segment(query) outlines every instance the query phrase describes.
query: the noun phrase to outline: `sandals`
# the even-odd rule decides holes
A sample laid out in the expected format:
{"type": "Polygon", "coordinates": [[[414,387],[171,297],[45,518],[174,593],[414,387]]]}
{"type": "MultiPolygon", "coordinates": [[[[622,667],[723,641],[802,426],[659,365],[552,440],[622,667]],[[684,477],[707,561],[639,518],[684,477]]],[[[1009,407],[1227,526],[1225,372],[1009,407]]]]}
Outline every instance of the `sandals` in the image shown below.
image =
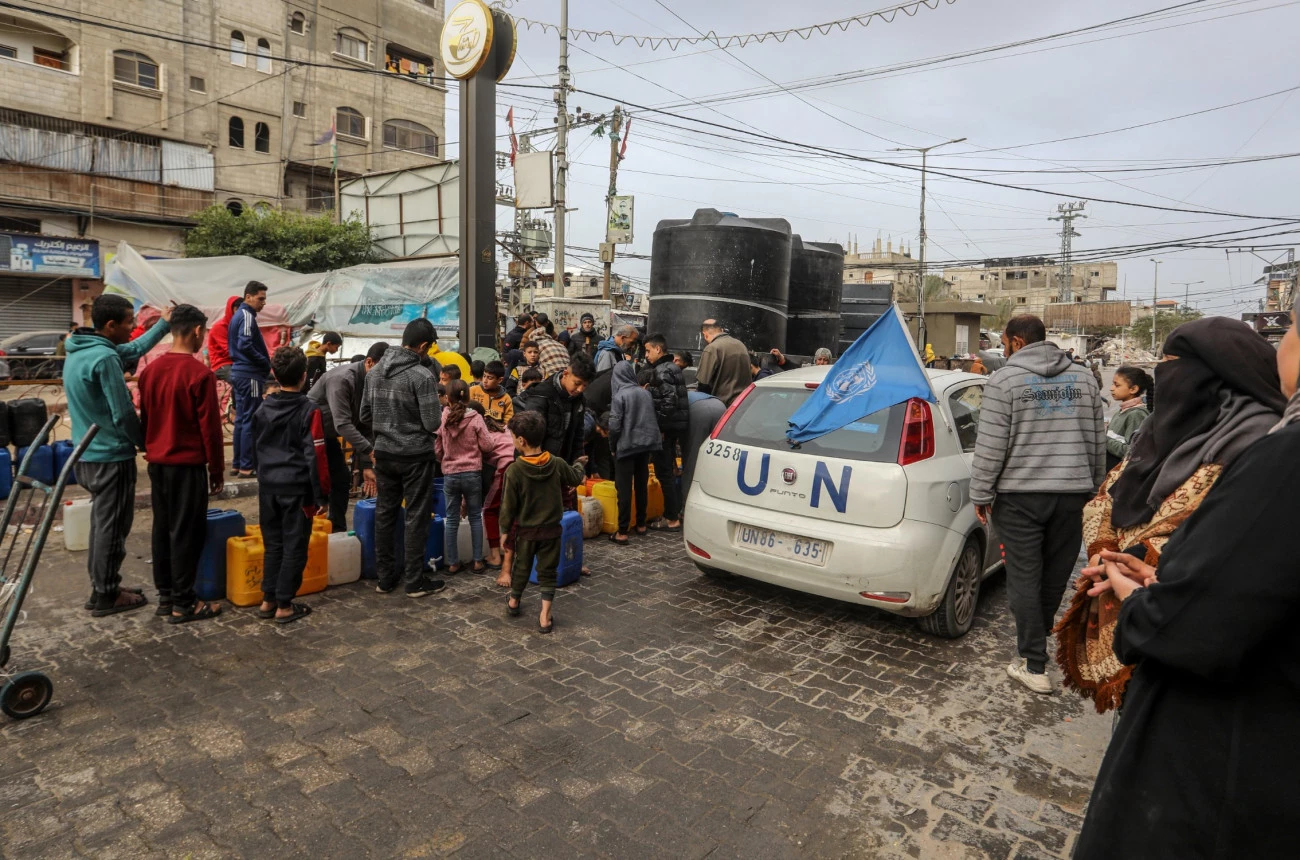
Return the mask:
{"type": "MultiPolygon", "coordinates": [[[[97,608],[90,611],[93,618],[105,617],[116,614],[137,610],[148,606],[148,600],[141,595],[135,594],[134,596],[139,598],[138,602],[131,602],[120,604],[116,604],[106,608],[97,608]]],[[[133,594],[123,589],[119,595],[124,594],[133,594]]]]}
{"type": "Polygon", "coordinates": [[[288,624],[310,615],[312,611],[311,607],[305,604],[291,603],[292,614],[284,617],[275,617],[274,620],[276,624],[288,624]]]}
{"type": "MultiPolygon", "coordinates": [[[[84,609],[88,611],[94,610],[97,606],[95,592],[92,590],[91,594],[84,605],[84,609]]],[[[122,592],[127,592],[135,594],[143,594],[143,589],[139,587],[130,587],[122,586],[118,589],[122,592]]],[[[170,603],[167,603],[168,609],[170,612],[170,603]]]]}
{"type": "Polygon", "coordinates": [[[542,627],[539,622],[539,633],[543,635],[547,635],[553,632],[555,625],[555,620],[552,615],[551,623],[542,627]]]}
{"type": "Polygon", "coordinates": [[[620,536],[618,533],[610,535],[609,540],[613,543],[620,546],[627,546],[630,542],[629,536],[624,534],[619,540],[620,536]]]}
{"type": "Polygon", "coordinates": [[[521,602],[517,605],[511,606],[509,602],[515,599],[511,596],[507,602],[507,609],[506,607],[507,616],[512,618],[519,617],[521,614],[522,609],[521,602]]]}
{"type": "Polygon", "coordinates": [[[269,620],[274,618],[277,610],[276,607],[266,610],[261,609],[259,605],[256,614],[258,618],[264,620],[269,620]]]}
{"type": "Polygon", "coordinates": [[[221,614],[221,607],[206,603],[202,603],[200,609],[198,606],[190,608],[189,612],[182,615],[171,615],[168,619],[168,624],[182,624],[194,621],[205,620],[215,618],[221,614]]]}
{"type": "Polygon", "coordinates": [[[682,526],[679,520],[678,526],[670,526],[666,524],[669,521],[665,519],[661,519],[650,525],[649,528],[656,531],[677,532],[682,530],[682,526]]]}
{"type": "Polygon", "coordinates": [[[477,574],[481,574],[487,571],[489,566],[484,562],[479,562],[470,568],[471,572],[477,574]]]}

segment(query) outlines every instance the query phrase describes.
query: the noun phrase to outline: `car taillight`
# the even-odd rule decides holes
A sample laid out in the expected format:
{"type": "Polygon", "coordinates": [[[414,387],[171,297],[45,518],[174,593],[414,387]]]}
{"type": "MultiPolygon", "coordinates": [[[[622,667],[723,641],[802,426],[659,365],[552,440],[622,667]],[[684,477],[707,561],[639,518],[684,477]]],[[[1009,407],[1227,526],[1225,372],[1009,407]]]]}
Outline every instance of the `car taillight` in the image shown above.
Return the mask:
{"type": "Polygon", "coordinates": [[[708,552],[697,546],[691,543],[687,542],[687,546],[690,552],[704,559],[711,560],[711,556],[708,552]]]}
{"type": "Polygon", "coordinates": [[[4,350],[0,350],[0,357],[4,357],[8,355],[7,354],[4,350]]]}
{"type": "Polygon", "coordinates": [[[935,439],[933,419],[930,405],[924,400],[913,398],[905,404],[906,413],[897,461],[899,465],[906,465],[926,459],[935,454],[935,439]]]}
{"type": "Polygon", "coordinates": [[[754,384],[751,383],[733,402],[723,415],[714,428],[710,435],[710,439],[716,439],[733,414],[738,408],[744,400],[754,389],[754,384]]]}

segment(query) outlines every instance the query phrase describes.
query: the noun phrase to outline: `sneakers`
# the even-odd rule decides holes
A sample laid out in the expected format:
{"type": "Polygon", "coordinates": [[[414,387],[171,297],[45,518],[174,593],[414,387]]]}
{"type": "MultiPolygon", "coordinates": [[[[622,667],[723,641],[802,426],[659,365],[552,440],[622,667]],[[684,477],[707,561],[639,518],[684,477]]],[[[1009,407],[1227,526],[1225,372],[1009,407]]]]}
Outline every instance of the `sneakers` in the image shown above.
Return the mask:
{"type": "Polygon", "coordinates": [[[1046,673],[1031,673],[1027,667],[1027,661],[1023,658],[1016,658],[1006,668],[1007,675],[1022,684],[1031,691],[1040,694],[1050,694],[1054,691],[1052,684],[1046,673]]]}
{"type": "Polygon", "coordinates": [[[376,585],[376,592],[383,594],[388,594],[395,590],[397,583],[390,584],[386,584],[380,580],[376,585]]]}
{"type": "Polygon", "coordinates": [[[437,593],[445,588],[445,581],[438,579],[432,579],[425,577],[418,582],[406,589],[406,596],[410,598],[420,598],[437,593]]]}

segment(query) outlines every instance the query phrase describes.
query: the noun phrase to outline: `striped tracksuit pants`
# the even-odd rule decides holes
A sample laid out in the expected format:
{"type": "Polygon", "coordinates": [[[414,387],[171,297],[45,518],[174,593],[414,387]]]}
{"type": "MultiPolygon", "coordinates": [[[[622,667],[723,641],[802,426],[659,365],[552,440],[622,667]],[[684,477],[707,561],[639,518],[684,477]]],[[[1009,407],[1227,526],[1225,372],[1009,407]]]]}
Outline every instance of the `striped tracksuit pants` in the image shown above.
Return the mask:
{"type": "Polygon", "coordinates": [[[126,554],[125,542],[133,524],[137,471],[136,460],[103,463],[81,461],[75,467],[78,482],[92,495],[92,504],[88,567],[97,602],[101,606],[111,605],[117,598],[121,581],[120,570],[126,554]]]}

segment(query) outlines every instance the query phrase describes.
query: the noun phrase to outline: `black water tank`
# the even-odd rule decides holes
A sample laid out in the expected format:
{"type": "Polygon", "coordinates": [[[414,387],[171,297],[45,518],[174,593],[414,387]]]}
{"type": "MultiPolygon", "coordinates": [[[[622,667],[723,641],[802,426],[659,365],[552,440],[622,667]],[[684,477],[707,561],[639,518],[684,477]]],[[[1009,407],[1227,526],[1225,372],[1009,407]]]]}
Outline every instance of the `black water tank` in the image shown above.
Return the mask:
{"type": "Polygon", "coordinates": [[[888,310],[892,300],[893,284],[889,282],[869,282],[865,283],[847,283],[842,286],[841,311],[840,347],[841,354],[869,328],[872,323],[888,310]]]}
{"type": "Polygon", "coordinates": [[[700,209],[691,220],[660,220],[653,239],[650,291],[649,332],[664,334],[670,349],[698,350],[702,345],[699,332],[700,322],[713,317],[752,351],[765,352],[775,347],[785,350],[791,251],[791,227],[785,219],[748,219],[710,209],[700,209]]]}
{"type": "Polygon", "coordinates": [[[15,399],[9,403],[9,422],[11,442],[16,447],[25,447],[30,445],[39,435],[47,418],[47,407],[43,399],[37,398],[15,399]]]}
{"type": "Polygon", "coordinates": [[[798,356],[812,356],[818,348],[829,348],[834,356],[838,354],[843,276],[844,248],[838,244],[805,242],[797,235],[792,237],[786,352],[798,356]]]}

